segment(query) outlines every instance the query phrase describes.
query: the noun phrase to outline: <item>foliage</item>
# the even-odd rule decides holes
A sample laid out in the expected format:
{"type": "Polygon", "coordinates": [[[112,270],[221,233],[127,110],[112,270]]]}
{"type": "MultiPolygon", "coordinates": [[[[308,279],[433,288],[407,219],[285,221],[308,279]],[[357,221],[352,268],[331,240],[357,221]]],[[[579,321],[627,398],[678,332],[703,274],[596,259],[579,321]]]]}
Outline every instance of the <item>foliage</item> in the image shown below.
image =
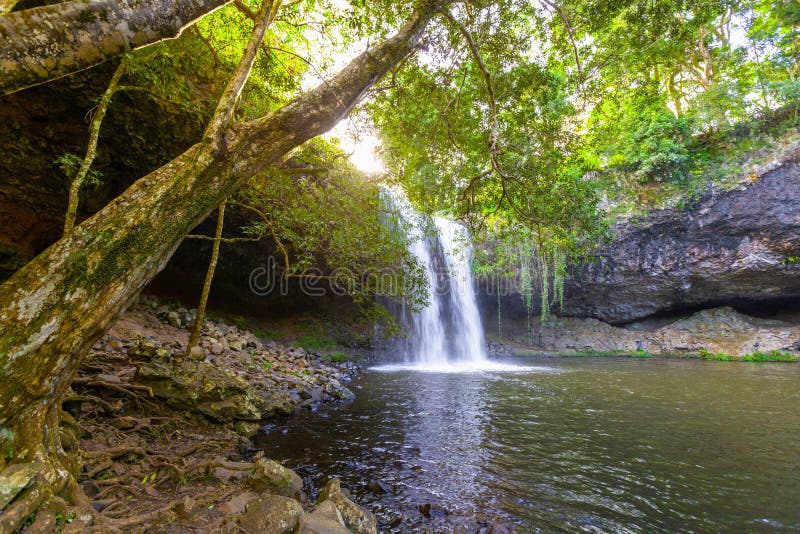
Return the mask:
{"type": "Polygon", "coordinates": [[[758,351],[747,354],[741,357],[736,357],[723,353],[711,353],[705,349],[701,349],[699,354],[701,358],[705,360],[722,361],[766,362],[796,362],[799,358],[790,352],[777,350],[772,351],[767,353],[758,351]]]}
{"type": "Polygon", "coordinates": [[[624,156],[628,164],[635,169],[635,174],[645,181],[677,180],[686,177],[689,167],[689,153],[687,146],[690,139],[689,122],[685,119],[676,117],[663,108],[654,112],[649,119],[643,117],[638,127],[632,134],[625,147],[624,156]]]}
{"type": "Polygon", "coordinates": [[[344,154],[330,143],[317,139],[308,144],[295,154],[285,168],[274,169],[252,181],[236,198],[246,210],[259,216],[245,231],[249,235],[270,237],[279,246],[281,275],[290,278],[308,277],[327,281],[326,287],[337,293],[350,295],[365,313],[381,316],[375,309],[375,296],[406,298],[415,304],[423,299],[426,279],[414,256],[408,251],[406,233],[395,231],[384,224],[379,186],[362,175],[344,161],[344,154]]]}
{"type": "Polygon", "coordinates": [[[757,362],[761,361],[776,362],[795,362],[799,358],[789,352],[777,350],[774,350],[768,353],[760,352],[757,351],[744,356],[744,361],[752,361],[757,362]]]}
{"type": "MultiPolygon", "coordinates": [[[[57,164],[65,174],[67,184],[71,182],[79,170],[83,162],[83,158],[71,153],[65,153],[53,162],[57,164]]],[[[87,174],[84,180],[84,186],[95,187],[102,183],[102,173],[95,169],[90,169],[87,174]]]]}

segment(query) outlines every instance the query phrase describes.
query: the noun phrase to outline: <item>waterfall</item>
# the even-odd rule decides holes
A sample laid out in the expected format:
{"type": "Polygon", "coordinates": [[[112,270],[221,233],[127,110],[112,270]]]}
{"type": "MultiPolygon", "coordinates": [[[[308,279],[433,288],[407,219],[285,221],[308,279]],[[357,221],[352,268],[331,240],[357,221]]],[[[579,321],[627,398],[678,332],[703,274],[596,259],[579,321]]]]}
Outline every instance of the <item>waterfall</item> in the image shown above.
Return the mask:
{"type": "Polygon", "coordinates": [[[471,273],[472,250],[466,228],[456,222],[442,218],[436,218],[435,222],[450,281],[449,288],[450,313],[457,330],[452,338],[453,354],[456,360],[479,362],[486,359],[485,344],[482,325],[476,301],[476,295],[471,273]]]}
{"type": "Polygon", "coordinates": [[[420,368],[439,369],[455,365],[463,367],[472,365],[477,366],[486,361],[483,330],[477,306],[470,267],[471,257],[471,247],[467,230],[459,223],[443,218],[436,218],[432,221],[414,209],[403,194],[387,190],[385,196],[386,202],[404,220],[409,242],[409,249],[424,270],[429,284],[428,304],[414,313],[403,308],[399,309],[398,318],[409,334],[401,346],[405,362],[420,368]]]}

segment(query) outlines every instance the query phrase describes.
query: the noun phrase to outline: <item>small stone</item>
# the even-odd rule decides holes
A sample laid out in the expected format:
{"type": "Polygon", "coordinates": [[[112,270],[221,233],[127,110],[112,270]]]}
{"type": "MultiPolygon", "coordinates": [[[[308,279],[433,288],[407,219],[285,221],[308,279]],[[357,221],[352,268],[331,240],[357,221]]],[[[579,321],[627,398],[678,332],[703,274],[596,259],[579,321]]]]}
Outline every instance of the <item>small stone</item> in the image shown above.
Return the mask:
{"type": "Polygon", "coordinates": [[[136,421],[133,417],[127,416],[123,416],[113,419],[110,423],[111,425],[121,430],[126,430],[134,428],[136,425],[136,421]]]}
{"type": "Polygon", "coordinates": [[[166,314],[167,322],[172,326],[177,328],[181,328],[182,324],[181,318],[178,312],[172,311],[166,314]]]}
{"type": "Polygon", "coordinates": [[[244,349],[244,343],[240,340],[236,339],[232,340],[230,340],[228,344],[231,351],[238,352],[244,349]]]}
{"type": "Polygon", "coordinates": [[[497,523],[490,524],[488,529],[487,534],[511,534],[510,530],[502,524],[497,523]]]}
{"type": "Polygon", "coordinates": [[[201,347],[196,345],[189,351],[189,358],[196,360],[202,360],[206,358],[205,350],[201,347]]]}
{"type": "Polygon", "coordinates": [[[276,495],[265,495],[249,502],[246,506],[246,511],[239,517],[239,524],[244,532],[257,533],[284,534],[292,532],[303,513],[302,506],[296,500],[276,495]]]}
{"type": "Polygon", "coordinates": [[[212,354],[217,355],[222,354],[224,351],[224,347],[219,343],[212,343],[211,346],[210,351],[211,349],[212,354]]]}
{"type": "Polygon", "coordinates": [[[378,479],[372,478],[368,484],[368,488],[372,493],[377,494],[386,494],[391,492],[389,486],[382,481],[378,479]]]}

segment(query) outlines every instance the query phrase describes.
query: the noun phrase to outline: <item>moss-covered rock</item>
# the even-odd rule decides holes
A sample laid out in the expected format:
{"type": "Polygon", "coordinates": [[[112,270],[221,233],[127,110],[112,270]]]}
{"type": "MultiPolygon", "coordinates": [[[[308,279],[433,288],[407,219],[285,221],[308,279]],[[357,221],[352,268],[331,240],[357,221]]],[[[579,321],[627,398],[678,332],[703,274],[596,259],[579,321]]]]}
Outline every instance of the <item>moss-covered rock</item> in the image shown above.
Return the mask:
{"type": "Polygon", "coordinates": [[[292,532],[304,512],[299,502],[293,499],[277,495],[264,495],[249,502],[244,513],[239,518],[239,525],[246,532],[283,534],[292,532]]]}
{"type": "Polygon", "coordinates": [[[137,379],[152,388],[154,395],[164,399],[173,407],[195,411],[221,422],[238,420],[257,421],[276,415],[288,415],[296,408],[296,402],[285,390],[277,389],[258,388],[243,377],[233,372],[222,369],[210,362],[190,360],[169,361],[157,360],[140,366],[137,371],[137,379]]]}
{"type": "Polygon", "coordinates": [[[254,489],[261,491],[265,491],[286,497],[295,498],[301,497],[303,484],[301,478],[293,471],[283,466],[276,461],[264,458],[259,458],[255,463],[248,480],[248,484],[254,489]]]}

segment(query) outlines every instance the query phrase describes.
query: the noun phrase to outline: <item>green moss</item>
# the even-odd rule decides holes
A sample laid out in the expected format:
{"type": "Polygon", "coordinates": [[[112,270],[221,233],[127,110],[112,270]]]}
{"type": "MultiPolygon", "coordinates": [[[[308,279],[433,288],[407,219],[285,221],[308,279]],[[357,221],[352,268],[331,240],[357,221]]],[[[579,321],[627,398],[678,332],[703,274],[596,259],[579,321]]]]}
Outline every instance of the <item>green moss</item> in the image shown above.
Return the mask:
{"type": "Polygon", "coordinates": [[[314,351],[331,350],[335,349],[336,345],[335,341],[331,337],[322,335],[315,335],[311,334],[302,336],[296,339],[295,343],[308,351],[314,351]]]}
{"type": "Polygon", "coordinates": [[[274,340],[278,340],[284,338],[284,332],[278,329],[270,329],[265,328],[257,330],[254,332],[256,336],[263,339],[274,340]]]}
{"type": "Polygon", "coordinates": [[[325,355],[326,359],[333,363],[342,363],[347,361],[348,357],[345,353],[341,352],[332,353],[325,355]]]}

